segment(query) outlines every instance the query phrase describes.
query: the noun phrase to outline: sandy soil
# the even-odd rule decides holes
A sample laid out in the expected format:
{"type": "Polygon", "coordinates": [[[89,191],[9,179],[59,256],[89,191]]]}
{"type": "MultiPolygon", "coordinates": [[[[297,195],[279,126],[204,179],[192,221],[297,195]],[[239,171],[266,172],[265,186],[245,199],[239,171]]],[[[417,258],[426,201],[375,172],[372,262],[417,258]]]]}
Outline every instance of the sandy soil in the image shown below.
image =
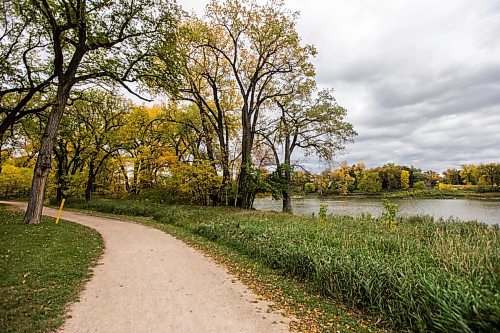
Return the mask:
{"type": "MultiPolygon", "coordinates": [[[[133,223],[63,211],[62,218],[94,228],[103,236],[105,243],[105,251],[94,271],[94,275],[86,285],[80,296],[80,301],[70,305],[68,317],[60,332],[288,332],[288,319],[278,313],[267,313],[269,304],[258,300],[255,294],[221,267],[175,238],[158,230],[133,223]]],[[[55,217],[57,213],[56,209],[44,208],[44,215],[55,217]]],[[[20,209],[26,209],[26,204],[16,204],[20,209]]]]}

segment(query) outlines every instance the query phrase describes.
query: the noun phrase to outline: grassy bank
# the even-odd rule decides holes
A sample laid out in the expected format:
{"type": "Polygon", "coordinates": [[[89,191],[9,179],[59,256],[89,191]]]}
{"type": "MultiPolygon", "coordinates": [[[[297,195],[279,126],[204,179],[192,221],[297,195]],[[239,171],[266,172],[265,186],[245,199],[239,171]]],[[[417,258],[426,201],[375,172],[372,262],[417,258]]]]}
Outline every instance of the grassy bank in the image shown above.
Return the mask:
{"type": "Polygon", "coordinates": [[[364,199],[362,198],[377,199],[419,199],[475,199],[496,200],[500,200],[500,192],[479,192],[471,190],[445,190],[433,189],[415,190],[410,190],[389,191],[378,193],[358,193],[356,192],[345,195],[332,194],[328,194],[321,196],[316,193],[302,195],[299,197],[306,197],[315,198],[319,197],[336,198],[357,198],[364,199]]]}
{"type": "Polygon", "coordinates": [[[55,330],[63,323],[65,307],[68,303],[76,299],[84,281],[89,277],[89,268],[102,253],[103,243],[99,234],[91,229],[75,224],[63,221],[56,225],[53,219],[44,218],[42,223],[38,225],[28,225],[22,224],[22,214],[11,207],[0,205],[0,297],[1,301],[0,316],[0,332],[46,332],[55,330]]]}
{"type": "MultiPolygon", "coordinates": [[[[219,208],[168,206],[154,206],[152,217],[160,223],[172,225],[215,242],[232,248],[287,276],[291,276],[324,295],[346,305],[382,319],[388,325],[397,329],[467,332],[496,331],[500,324],[500,230],[475,223],[437,222],[428,217],[399,218],[392,227],[383,221],[370,218],[333,217],[321,220],[310,217],[291,216],[274,213],[250,212],[219,208]]],[[[103,212],[137,215],[131,202],[121,201],[97,200],[83,207],[103,212]]]]}
{"type": "Polygon", "coordinates": [[[500,200],[500,192],[481,192],[470,190],[449,190],[429,189],[424,190],[413,190],[403,191],[387,192],[382,195],[383,198],[392,199],[403,199],[407,198],[424,199],[477,199],[500,200]]]}

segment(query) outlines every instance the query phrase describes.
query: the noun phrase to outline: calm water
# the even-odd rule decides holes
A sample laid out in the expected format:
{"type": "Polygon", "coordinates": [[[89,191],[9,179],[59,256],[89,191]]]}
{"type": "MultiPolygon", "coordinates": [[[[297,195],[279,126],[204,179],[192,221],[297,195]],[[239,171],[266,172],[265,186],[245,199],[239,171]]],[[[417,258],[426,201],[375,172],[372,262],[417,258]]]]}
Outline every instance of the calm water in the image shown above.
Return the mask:
{"type": "MultiPolygon", "coordinates": [[[[453,217],[465,221],[474,220],[490,224],[500,224],[500,201],[494,201],[463,199],[406,199],[402,200],[391,200],[399,205],[399,214],[406,215],[431,215],[437,218],[446,218],[453,217]]],[[[357,216],[365,213],[369,213],[375,216],[379,216],[383,209],[381,200],[377,199],[357,199],[351,198],[347,199],[329,198],[306,198],[302,199],[293,199],[292,202],[293,209],[295,214],[318,214],[321,203],[328,205],[328,214],[357,216]]],[[[255,199],[254,207],[259,210],[266,210],[281,211],[282,205],[281,201],[272,200],[271,198],[255,199]]]]}

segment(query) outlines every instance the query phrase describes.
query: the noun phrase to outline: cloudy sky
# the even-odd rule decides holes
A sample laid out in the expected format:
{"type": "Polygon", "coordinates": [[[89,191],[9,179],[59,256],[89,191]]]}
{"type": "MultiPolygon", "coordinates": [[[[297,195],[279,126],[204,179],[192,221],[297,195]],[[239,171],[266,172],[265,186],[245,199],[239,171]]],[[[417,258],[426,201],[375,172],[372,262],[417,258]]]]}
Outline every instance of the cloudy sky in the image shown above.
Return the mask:
{"type": "MultiPolygon", "coordinates": [[[[286,6],[301,13],[297,28],[305,43],[316,45],[319,54],[314,61],[317,69],[317,81],[321,86],[335,88],[337,101],[349,110],[348,120],[353,123],[359,135],[340,159],[351,163],[364,162],[370,167],[392,162],[441,171],[449,167],[459,167],[462,163],[500,162],[500,1],[496,0],[348,0],[285,0],[286,6]]],[[[202,13],[207,0],[178,0],[185,10],[202,13]]]]}

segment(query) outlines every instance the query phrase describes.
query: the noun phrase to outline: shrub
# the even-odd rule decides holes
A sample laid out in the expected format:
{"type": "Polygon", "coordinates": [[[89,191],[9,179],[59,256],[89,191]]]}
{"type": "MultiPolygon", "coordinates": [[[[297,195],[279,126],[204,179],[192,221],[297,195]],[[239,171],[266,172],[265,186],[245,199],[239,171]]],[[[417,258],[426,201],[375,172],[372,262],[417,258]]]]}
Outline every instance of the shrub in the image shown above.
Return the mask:
{"type": "Polygon", "coordinates": [[[316,192],[316,185],[315,187],[314,183],[305,183],[304,186],[304,191],[307,193],[312,193],[316,192]]]}
{"type": "Polygon", "coordinates": [[[453,191],[457,191],[457,188],[450,184],[440,183],[439,182],[438,189],[442,191],[444,190],[453,191]]]}
{"type": "Polygon", "coordinates": [[[427,187],[426,186],[424,181],[417,181],[419,182],[415,182],[413,188],[416,190],[423,190],[427,187]]]}
{"type": "Polygon", "coordinates": [[[32,169],[21,167],[17,167],[10,165],[4,165],[0,174],[0,198],[24,198],[28,197],[31,188],[31,184],[33,173],[32,169]]]}

